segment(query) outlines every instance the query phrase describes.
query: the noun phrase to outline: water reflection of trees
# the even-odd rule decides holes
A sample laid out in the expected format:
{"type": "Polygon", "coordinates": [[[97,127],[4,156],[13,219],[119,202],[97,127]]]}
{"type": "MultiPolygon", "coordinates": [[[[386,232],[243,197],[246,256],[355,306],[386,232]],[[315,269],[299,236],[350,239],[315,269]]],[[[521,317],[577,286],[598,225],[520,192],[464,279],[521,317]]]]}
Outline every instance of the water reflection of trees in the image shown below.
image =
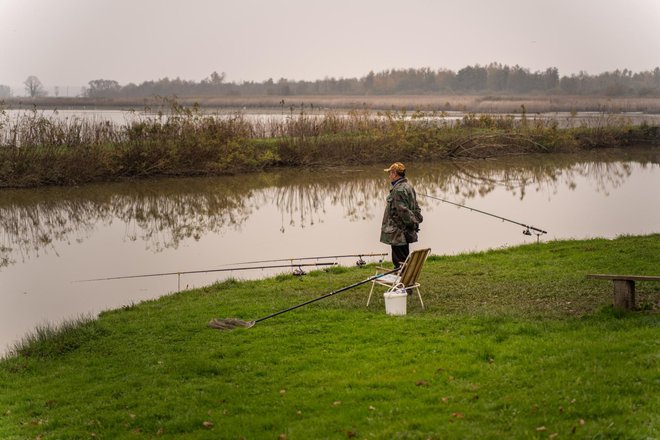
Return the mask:
{"type": "Polygon", "coordinates": [[[73,241],[82,241],[94,227],[96,223],[104,221],[107,217],[107,206],[98,206],[90,200],[72,199],[63,204],[48,197],[40,201],[29,200],[23,201],[20,193],[16,194],[9,194],[9,198],[20,202],[0,205],[0,268],[14,261],[14,258],[24,258],[32,253],[38,256],[41,251],[50,249],[56,253],[55,242],[64,242],[69,244],[73,241]]]}
{"type": "Polygon", "coordinates": [[[532,157],[521,160],[509,160],[504,163],[500,161],[492,162],[458,162],[450,164],[450,169],[446,171],[450,176],[431,185],[437,193],[451,194],[467,199],[486,195],[498,188],[502,188],[523,200],[528,191],[543,192],[555,195],[560,187],[576,188],[578,180],[586,178],[593,183],[595,191],[606,194],[622,185],[632,172],[631,163],[618,161],[582,162],[560,160],[548,161],[541,157],[539,162],[534,162],[532,157]]]}
{"type": "MultiPolygon", "coordinates": [[[[478,196],[482,197],[500,188],[523,199],[529,191],[556,194],[561,187],[575,189],[580,179],[587,179],[593,186],[595,191],[606,194],[622,185],[632,172],[631,160],[636,160],[644,166],[658,166],[660,159],[657,153],[644,154],[633,157],[604,153],[590,156],[564,155],[521,156],[501,160],[450,162],[431,164],[415,164],[411,173],[411,178],[418,193],[451,197],[453,201],[461,203],[478,196]]],[[[355,221],[369,219],[382,214],[385,195],[389,188],[384,173],[377,169],[368,171],[313,173],[298,175],[289,180],[287,184],[276,188],[272,197],[270,193],[262,195],[264,201],[272,198],[276,200],[282,216],[282,232],[288,227],[311,225],[322,220],[328,205],[341,207],[346,218],[355,221]]],[[[420,197],[421,205],[429,202],[420,197]]]]}
{"type": "Polygon", "coordinates": [[[322,173],[311,173],[298,177],[302,180],[293,180],[288,184],[269,189],[263,192],[261,196],[262,203],[270,199],[275,200],[282,219],[281,231],[285,233],[286,227],[303,227],[317,223],[322,223],[327,210],[326,205],[341,207],[345,217],[352,221],[370,219],[374,216],[371,207],[382,198],[385,187],[384,180],[361,174],[355,172],[347,173],[324,172],[322,173]]]}
{"type": "MultiPolygon", "coordinates": [[[[280,212],[280,230],[284,233],[290,228],[300,228],[322,223],[330,207],[352,221],[360,221],[381,215],[388,184],[379,166],[364,170],[285,171],[233,177],[167,180],[121,184],[88,186],[83,188],[52,188],[40,190],[0,191],[0,267],[42,252],[57,252],[57,246],[82,241],[89,237],[98,225],[108,225],[117,220],[126,225],[125,239],[145,242],[146,247],[156,252],[168,248],[176,248],[185,239],[197,240],[209,233],[220,233],[231,228],[238,228],[261,206],[274,204],[280,212]]],[[[631,157],[601,155],[595,160],[572,155],[558,156],[545,155],[510,158],[503,160],[417,164],[411,167],[411,179],[419,193],[448,197],[457,202],[463,202],[501,188],[523,199],[530,190],[554,194],[562,187],[575,188],[579,180],[586,179],[595,186],[595,190],[606,194],[624,183],[632,172],[631,157]]],[[[657,153],[634,157],[643,166],[657,166],[659,162],[657,153]]],[[[429,202],[420,198],[422,204],[429,202]]]]}
{"type": "Polygon", "coordinates": [[[261,179],[256,182],[227,179],[183,179],[129,184],[88,186],[82,189],[60,189],[3,191],[0,195],[0,267],[10,264],[16,260],[49,251],[57,252],[57,244],[71,244],[74,240],[80,242],[87,238],[97,226],[110,224],[118,220],[125,225],[125,239],[144,242],[146,247],[156,252],[166,248],[176,248],[185,239],[200,239],[205,233],[222,231],[228,228],[239,227],[251,214],[253,207],[248,202],[253,189],[268,183],[268,179],[261,179]]]}

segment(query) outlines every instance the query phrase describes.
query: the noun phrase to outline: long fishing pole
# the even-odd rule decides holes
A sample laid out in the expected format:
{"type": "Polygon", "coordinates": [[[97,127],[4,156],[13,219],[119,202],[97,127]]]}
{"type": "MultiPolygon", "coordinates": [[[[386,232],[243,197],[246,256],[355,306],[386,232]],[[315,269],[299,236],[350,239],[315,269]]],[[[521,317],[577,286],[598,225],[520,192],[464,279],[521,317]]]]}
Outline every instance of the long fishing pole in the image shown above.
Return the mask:
{"type": "Polygon", "coordinates": [[[400,268],[395,268],[387,272],[370,277],[364,280],[336,290],[321,296],[287,308],[270,314],[266,316],[250,321],[246,321],[236,318],[218,318],[214,319],[209,323],[209,327],[221,330],[230,330],[239,327],[251,328],[257,323],[274,317],[326,298],[372,281],[392,273],[398,272],[400,268]]]}
{"type": "Polygon", "coordinates": [[[537,240],[539,235],[543,234],[547,234],[547,231],[541,229],[536,227],[518,222],[507,218],[490,213],[474,208],[464,205],[449,201],[441,198],[423,194],[419,194],[419,195],[446,203],[480,213],[502,220],[508,222],[527,228],[523,232],[524,235],[532,235],[530,230],[537,231],[537,240]]]}
{"type": "Polygon", "coordinates": [[[308,260],[331,259],[343,258],[356,257],[360,258],[362,257],[366,257],[385,256],[389,254],[385,253],[363,253],[361,254],[349,254],[343,255],[321,256],[312,257],[290,258],[286,258],[263,260],[250,261],[246,262],[230,263],[222,265],[219,267],[228,266],[246,264],[252,264],[267,263],[285,261],[301,261],[308,260]]]}
{"type": "Polygon", "coordinates": [[[246,267],[219,269],[197,270],[192,271],[170,272],[133,275],[90,279],[78,280],[72,281],[72,283],[114,280],[136,278],[152,277],[176,275],[205,273],[216,272],[263,269],[280,268],[298,268],[308,266],[322,266],[335,265],[335,263],[332,262],[328,263],[313,263],[282,265],[276,265],[253,267],[246,267]]]}

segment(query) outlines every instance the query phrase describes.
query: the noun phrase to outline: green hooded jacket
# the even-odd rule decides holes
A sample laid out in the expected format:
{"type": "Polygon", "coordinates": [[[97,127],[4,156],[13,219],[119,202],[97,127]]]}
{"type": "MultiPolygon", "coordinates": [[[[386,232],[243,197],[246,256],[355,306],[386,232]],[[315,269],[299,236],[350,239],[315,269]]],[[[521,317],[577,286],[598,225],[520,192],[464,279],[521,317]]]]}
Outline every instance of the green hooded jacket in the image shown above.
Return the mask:
{"type": "Polygon", "coordinates": [[[397,246],[415,242],[418,240],[419,225],[423,220],[420,208],[417,202],[415,190],[406,178],[401,178],[393,185],[387,198],[387,204],[384,214],[382,223],[380,241],[383,243],[397,246]]]}

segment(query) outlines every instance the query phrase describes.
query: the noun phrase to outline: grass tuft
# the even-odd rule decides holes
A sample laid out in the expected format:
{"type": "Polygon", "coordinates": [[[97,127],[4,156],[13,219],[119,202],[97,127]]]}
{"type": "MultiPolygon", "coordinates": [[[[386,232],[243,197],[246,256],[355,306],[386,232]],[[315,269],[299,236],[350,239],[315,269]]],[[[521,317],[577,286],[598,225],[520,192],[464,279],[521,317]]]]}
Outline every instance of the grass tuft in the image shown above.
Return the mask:
{"type": "MultiPolygon", "coordinates": [[[[65,321],[57,325],[46,323],[38,326],[10,348],[8,357],[19,357],[45,359],[58,358],[78,349],[88,342],[104,336],[107,332],[98,321],[88,316],[82,316],[75,319],[65,321]]],[[[131,308],[124,308],[125,311],[131,308]]]]}

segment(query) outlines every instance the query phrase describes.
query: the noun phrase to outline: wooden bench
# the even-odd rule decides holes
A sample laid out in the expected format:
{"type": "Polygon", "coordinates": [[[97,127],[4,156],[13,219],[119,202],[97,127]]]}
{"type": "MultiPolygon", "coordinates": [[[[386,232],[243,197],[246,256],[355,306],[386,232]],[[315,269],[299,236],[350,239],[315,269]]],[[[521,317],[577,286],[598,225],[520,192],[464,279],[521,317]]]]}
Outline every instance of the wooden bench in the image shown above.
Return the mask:
{"type": "Polygon", "coordinates": [[[613,303],[614,307],[627,310],[631,310],[635,308],[635,281],[660,281],[660,276],[626,275],[594,274],[588,274],[587,278],[613,280],[614,292],[613,303]]]}

